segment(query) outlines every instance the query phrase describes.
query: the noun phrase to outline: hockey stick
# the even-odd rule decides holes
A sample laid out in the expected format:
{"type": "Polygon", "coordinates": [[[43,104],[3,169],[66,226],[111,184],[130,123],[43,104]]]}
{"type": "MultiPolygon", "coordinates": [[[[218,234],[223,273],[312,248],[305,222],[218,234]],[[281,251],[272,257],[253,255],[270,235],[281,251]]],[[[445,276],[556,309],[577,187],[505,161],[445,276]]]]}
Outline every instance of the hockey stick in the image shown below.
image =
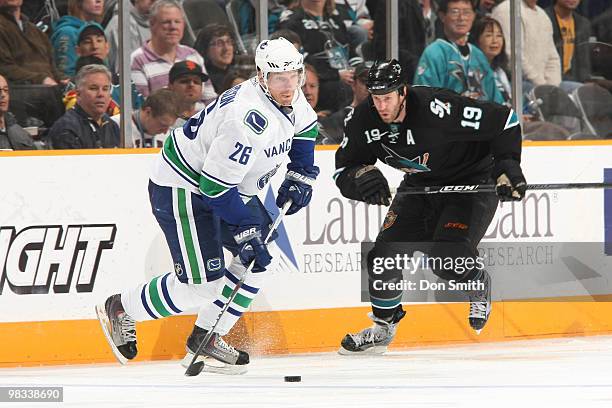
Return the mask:
{"type": "MultiPolygon", "coordinates": [[[[494,193],[496,190],[496,185],[490,184],[480,185],[476,184],[474,185],[457,185],[435,186],[411,187],[403,188],[401,191],[396,188],[391,190],[392,195],[419,195],[426,194],[449,193],[494,193]]],[[[612,183],[563,183],[561,184],[528,184],[526,187],[527,190],[555,190],[578,189],[607,189],[612,188],[612,183]]]]}
{"type": "MultiPolygon", "coordinates": [[[[200,374],[204,367],[204,362],[195,362],[199,355],[202,349],[208,342],[212,336],[221,318],[228,308],[234,299],[246,278],[253,268],[255,264],[255,260],[253,259],[230,295],[223,309],[220,311],[214,324],[198,347],[185,372],[185,376],[196,376],[200,374]]],[[[268,243],[274,232],[280,224],[283,218],[289,209],[292,203],[289,199],[282,208],[280,213],[270,228],[269,232],[265,239],[264,243],[268,243]]]]}

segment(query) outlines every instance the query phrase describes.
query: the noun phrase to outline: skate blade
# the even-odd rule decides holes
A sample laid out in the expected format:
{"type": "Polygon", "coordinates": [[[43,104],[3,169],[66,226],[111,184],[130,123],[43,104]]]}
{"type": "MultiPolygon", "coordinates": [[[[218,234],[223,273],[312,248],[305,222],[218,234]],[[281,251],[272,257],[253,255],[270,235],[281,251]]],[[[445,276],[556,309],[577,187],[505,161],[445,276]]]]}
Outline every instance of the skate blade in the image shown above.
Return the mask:
{"type": "Polygon", "coordinates": [[[350,356],[371,355],[381,355],[388,351],[388,346],[374,346],[369,348],[362,351],[352,351],[348,350],[341,346],[339,350],[338,349],[338,354],[346,356],[350,356]]]}
{"type": "MultiPolygon", "coordinates": [[[[194,363],[202,362],[204,364],[202,371],[211,373],[227,375],[240,375],[245,374],[248,370],[247,365],[232,365],[221,362],[211,357],[207,356],[199,355],[194,363]]],[[[181,361],[181,366],[187,369],[193,358],[194,354],[189,352],[185,356],[181,361]]]]}
{"type": "Polygon", "coordinates": [[[103,332],[106,339],[111,348],[111,350],[116,358],[120,364],[125,365],[127,364],[128,360],[125,356],[123,356],[114,343],[111,336],[110,331],[110,324],[108,316],[106,313],[104,305],[96,305],[95,310],[103,332]]]}

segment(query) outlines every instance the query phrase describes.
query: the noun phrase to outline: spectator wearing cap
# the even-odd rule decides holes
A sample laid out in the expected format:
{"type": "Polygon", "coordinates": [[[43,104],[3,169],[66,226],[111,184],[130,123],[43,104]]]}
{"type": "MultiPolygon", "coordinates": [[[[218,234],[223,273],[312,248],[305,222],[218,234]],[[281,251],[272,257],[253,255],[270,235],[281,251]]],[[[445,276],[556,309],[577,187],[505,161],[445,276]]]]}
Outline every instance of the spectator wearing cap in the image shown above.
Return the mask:
{"type": "Polygon", "coordinates": [[[4,76],[0,75],[0,150],[27,150],[36,149],[34,142],[30,135],[27,131],[17,124],[15,117],[8,111],[10,99],[8,82],[4,76]]]}
{"type": "Polygon", "coordinates": [[[14,84],[32,84],[55,85],[65,78],[55,67],[53,61],[53,49],[47,36],[33,24],[29,20],[21,11],[23,0],[0,0],[0,73],[10,82],[14,84]]]}
{"type": "MultiPolygon", "coordinates": [[[[185,24],[183,11],[181,6],[176,0],[157,0],[152,7],[149,21],[151,32],[151,39],[131,54],[131,76],[139,92],[145,97],[155,90],[167,87],[169,80],[168,76],[171,68],[176,62],[190,60],[204,67],[202,56],[195,49],[179,44],[183,36],[185,24]]],[[[206,81],[203,87],[202,99],[206,104],[218,97],[211,81],[206,81]]]]}
{"type": "MultiPolygon", "coordinates": [[[[124,39],[121,49],[124,49],[128,56],[150,39],[151,35],[149,24],[149,13],[154,0],[131,0],[129,7],[129,39],[124,39]]],[[[110,46],[109,55],[109,66],[112,72],[120,72],[119,61],[120,48],[119,45],[119,16],[117,12],[107,24],[105,32],[110,46]]]]}
{"type": "Polygon", "coordinates": [[[224,79],[228,72],[231,65],[232,65],[235,53],[235,41],[231,29],[225,25],[213,23],[208,25],[202,29],[197,38],[194,47],[204,58],[207,73],[213,84],[215,91],[219,94],[222,88],[224,79]]]}
{"type": "Polygon", "coordinates": [[[504,99],[496,85],[493,71],[484,53],[476,46],[468,42],[468,34],[472,28],[476,13],[471,0],[441,0],[439,4],[439,15],[444,27],[444,38],[440,38],[427,46],[420,58],[413,84],[418,85],[423,85],[448,89],[471,98],[484,101],[491,101],[503,104],[504,99]]]}
{"type": "MultiPolygon", "coordinates": [[[[125,139],[125,148],[158,148],[162,147],[170,129],[176,121],[179,114],[177,107],[181,105],[178,95],[169,89],[159,89],[150,94],[144,101],[142,108],[132,113],[131,127],[131,139],[125,139]]],[[[118,125],[120,120],[120,115],[112,116],[112,121],[118,125]]]]}
{"type": "Polygon", "coordinates": [[[107,58],[109,54],[109,46],[103,27],[99,24],[95,22],[88,22],[79,30],[78,39],[78,44],[76,48],[76,52],[79,57],[85,56],[83,57],[93,56],[101,59],[108,68],[108,63],[107,58]]]}
{"type": "Polygon", "coordinates": [[[120,141],[120,134],[118,125],[112,121],[106,112],[111,99],[111,72],[103,65],[87,65],[80,70],[75,78],[77,93],[77,103],[74,108],[69,110],[57,120],[50,130],[48,136],[54,149],[82,149],[119,147],[120,141]]]}
{"type": "Polygon", "coordinates": [[[360,64],[355,67],[354,80],[351,86],[353,95],[353,98],[350,104],[324,118],[320,118],[320,123],[325,129],[327,134],[320,144],[338,144],[342,142],[344,124],[346,117],[351,114],[356,106],[368,98],[369,92],[366,85],[369,69],[373,65],[369,62],[360,64]]]}
{"type": "Polygon", "coordinates": [[[169,84],[168,89],[176,93],[182,103],[182,109],[180,109],[180,114],[173,127],[175,128],[180,127],[192,116],[206,106],[200,101],[203,82],[208,81],[208,76],[204,74],[201,66],[192,61],[182,61],[173,65],[169,74],[169,84]]]}
{"type": "Polygon", "coordinates": [[[68,0],[68,15],[62,16],[53,26],[53,32],[51,39],[55,54],[55,62],[58,68],[66,77],[74,77],[77,57],[76,48],[78,44],[78,39],[81,28],[89,21],[100,21],[104,10],[104,0],[68,0]]]}

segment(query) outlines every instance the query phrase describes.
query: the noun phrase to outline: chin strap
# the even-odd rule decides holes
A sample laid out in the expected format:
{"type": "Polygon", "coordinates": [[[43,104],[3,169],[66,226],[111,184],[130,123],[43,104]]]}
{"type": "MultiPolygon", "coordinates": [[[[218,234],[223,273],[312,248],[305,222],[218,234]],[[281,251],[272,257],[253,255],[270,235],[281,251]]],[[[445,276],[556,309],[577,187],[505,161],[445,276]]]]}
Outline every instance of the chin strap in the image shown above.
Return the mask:
{"type": "Polygon", "coordinates": [[[393,123],[399,117],[402,111],[405,107],[406,96],[404,96],[404,97],[396,115],[392,121],[393,123]]]}

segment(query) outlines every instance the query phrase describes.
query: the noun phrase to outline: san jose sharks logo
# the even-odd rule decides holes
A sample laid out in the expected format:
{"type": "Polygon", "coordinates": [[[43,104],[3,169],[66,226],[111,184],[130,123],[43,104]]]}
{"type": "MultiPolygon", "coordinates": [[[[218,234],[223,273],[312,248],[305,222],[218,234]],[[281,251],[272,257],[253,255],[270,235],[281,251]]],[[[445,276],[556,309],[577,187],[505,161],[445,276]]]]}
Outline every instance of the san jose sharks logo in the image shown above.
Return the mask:
{"type": "Polygon", "coordinates": [[[400,155],[385,145],[381,144],[387,155],[384,159],[385,163],[406,173],[412,174],[431,171],[427,164],[429,157],[428,151],[421,156],[418,156],[412,159],[408,159],[400,155]]]}
{"type": "Polygon", "coordinates": [[[450,69],[450,74],[461,82],[464,90],[461,95],[470,97],[474,99],[482,99],[486,95],[482,86],[485,75],[486,74],[476,67],[470,67],[466,76],[464,67],[460,62],[454,61],[449,61],[449,64],[455,68],[450,69]]]}

